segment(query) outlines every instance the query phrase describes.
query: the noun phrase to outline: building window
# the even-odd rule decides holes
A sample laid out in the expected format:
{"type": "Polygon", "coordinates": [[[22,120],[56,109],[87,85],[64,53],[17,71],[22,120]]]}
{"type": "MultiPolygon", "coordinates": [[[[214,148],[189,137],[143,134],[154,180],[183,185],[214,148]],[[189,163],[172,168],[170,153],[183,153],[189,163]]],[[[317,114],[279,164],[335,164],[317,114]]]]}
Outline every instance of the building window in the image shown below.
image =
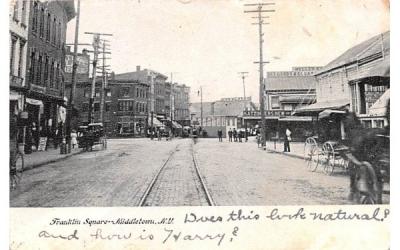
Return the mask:
{"type": "Polygon", "coordinates": [[[26,4],[27,0],[23,0],[22,3],[22,11],[21,24],[25,26],[26,24],[26,4]]]}
{"type": "Polygon", "coordinates": [[[111,110],[111,103],[110,102],[106,102],[105,105],[105,111],[107,112],[111,110]]]}
{"type": "Polygon", "coordinates": [[[111,90],[105,90],[105,91],[107,97],[111,97],[111,90]]]}
{"type": "Polygon", "coordinates": [[[17,39],[13,37],[12,37],[11,41],[10,56],[10,75],[14,75],[14,70],[15,56],[15,52],[17,39]]]}
{"type": "Polygon", "coordinates": [[[370,120],[366,120],[362,122],[364,123],[363,124],[365,128],[372,128],[372,121],[370,120]]]}
{"type": "Polygon", "coordinates": [[[100,103],[96,102],[95,104],[94,102],[94,111],[97,112],[100,110],[100,103]]]}
{"type": "Polygon", "coordinates": [[[55,88],[58,89],[60,89],[60,64],[57,64],[56,75],[56,84],[55,88]]]}
{"type": "MultiPolygon", "coordinates": [[[[47,56],[45,57],[44,72],[44,81],[47,86],[48,80],[49,72],[48,68],[49,70],[49,57],[47,56]]],[[[51,87],[51,82],[50,85],[51,87]]]]}
{"type": "Polygon", "coordinates": [[[100,97],[100,91],[101,90],[97,89],[95,91],[95,97],[100,97]]]}
{"type": "Polygon", "coordinates": [[[18,0],[16,0],[14,5],[13,14],[13,19],[17,22],[19,21],[18,16],[19,13],[18,12],[19,5],[18,4],[18,0]]]}
{"type": "Polygon", "coordinates": [[[35,32],[37,31],[38,19],[38,3],[35,1],[33,5],[33,9],[32,24],[32,31],[35,32]]]}
{"type": "Polygon", "coordinates": [[[35,71],[36,61],[36,57],[35,52],[32,52],[30,56],[30,63],[29,72],[30,82],[33,83],[34,83],[35,71]]]}
{"type": "Polygon", "coordinates": [[[41,85],[42,81],[41,76],[42,78],[42,57],[43,56],[39,55],[38,62],[37,72],[35,73],[37,73],[36,76],[36,85],[41,85]]]}
{"type": "Polygon", "coordinates": [[[56,22],[57,21],[55,17],[53,20],[52,35],[52,43],[55,44],[56,44],[57,30],[56,31],[57,27],[56,22]]]}
{"type": "Polygon", "coordinates": [[[47,21],[46,36],[46,40],[49,41],[50,41],[51,29],[51,15],[52,14],[48,13],[47,17],[47,21]]]}
{"type": "Polygon", "coordinates": [[[21,77],[22,73],[22,69],[24,60],[24,56],[23,55],[25,46],[25,42],[20,40],[19,52],[19,56],[18,71],[18,76],[21,77]]]}
{"type": "Polygon", "coordinates": [[[375,120],[374,123],[375,123],[375,127],[378,128],[383,128],[384,126],[384,121],[382,120],[375,120]]]}
{"type": "Polygon", "coordinates": [[[61,26],[61,22],[58,23],[58,27],[57,42],[57,46],[61,48],[61,37],[62,31],[61,26]]]}
{"type": "Polygon", "coordinates": [[[124,87],[122,88],[121,89],[121,96],[124,97],[128,97],[129,95],[129,87],[124,87]]]}
{"type": "Polygon", "coordinates": [[[279,100],[279,96],[271,96],[271,108],[274,109],[279,109],[280,107],[279,100]]]}
{"type": "Polygon", "coordinates": [[[82,106],[82,110],[83,112],[87,112],[89,109],[89,104],[87,103],[83,103],[82,106]]]}
{"type": "Polygon", "coordinates": [[[50,83],[50,86],[53,87],[54,87],[54,76],[55,72],[54,74],[55,68],[55,61],[52,61],[50,69],[50,81],[49,79],[50,83]]]}
{"type": "Polygon", "coordinates": [[[90,90],[86,89],[84,91],[84,97],[87,97],[87,99],[90,95],[90,90]]]}
{"type": "Polygon", "coordinates": [[[44,25],[45,17],[44,8],[42,8],[41,11],[40,18],[40,22],[39,35],[42,39],[44,36],[44,25]]]}

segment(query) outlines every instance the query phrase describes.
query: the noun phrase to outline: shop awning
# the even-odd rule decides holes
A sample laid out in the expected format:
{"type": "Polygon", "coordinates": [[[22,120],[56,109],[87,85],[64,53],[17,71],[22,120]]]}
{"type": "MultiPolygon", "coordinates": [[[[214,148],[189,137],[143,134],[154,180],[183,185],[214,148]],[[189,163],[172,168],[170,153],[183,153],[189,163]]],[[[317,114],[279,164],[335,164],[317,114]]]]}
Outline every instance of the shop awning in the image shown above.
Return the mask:
{"type": "Polygon", "coordinates": [[[321,119],[327,118],[334,114],[343,114],[347,113],[343,110],[337,110],[327,109],[319,113],[318,118],[321,119]]]}
{"type": "Polygon", "coordinates": [[[43,102],[40,100],[33,99],[29,98],[26,98],[26,103],[33,105],[43,106],[43,102]]]}
{"type": "Polygon", "coordinates": [[[172,125],[174,128],[181,129],[182,127],[180,124],[175,121],[172,121],[172,125]]]}
{"type": "Polygon", "coordinates": [[[279,118],[279,121],[296,122],[310,122],[312,121],[312,117],[308,116],[291,116],[289,117],[283,117],[279,118]]]}
{"type": "Polygon", "coordinates": [[[317,102],[317,103],[305,106],[302,107],[295,110],[292,114],[292,115],[303,116],[311,116],[316,115],[320,112],[327,109],[338,110],[343,110],[343,111],[347,109],[347,107],[350,103],[348,99],[339,99],[337,100],[333,100],[321,102],[317,102]]]}
{"type": "MultiPolygon", "coordinates": [[[[164,125],[155,117],[153,117],[153,126],[158,127],[160,127],[164,125]]],[[[152,122],[152,120],[150,116],[148,120],[148,125],[151,126],[152,122]]]]}
{"type": "Polygon", "coordinates": [[[315,95],[299,95],[293,96],[293,95],[291,96],[281,96],[279,97],[279,101],[282,103],[295,103],[295,104],[299,103],[303,103],[308,104],[314,102],[315,102],[315,95]]]}

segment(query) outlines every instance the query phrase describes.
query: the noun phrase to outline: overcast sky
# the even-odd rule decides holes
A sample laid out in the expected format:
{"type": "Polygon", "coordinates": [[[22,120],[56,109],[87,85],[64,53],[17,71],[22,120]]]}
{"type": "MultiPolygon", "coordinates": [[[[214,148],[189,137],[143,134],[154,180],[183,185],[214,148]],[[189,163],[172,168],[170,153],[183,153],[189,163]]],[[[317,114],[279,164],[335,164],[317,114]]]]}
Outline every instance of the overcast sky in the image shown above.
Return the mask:
{"type": "MultiPolygon", "coordinates": [[[[258,90],[259,78],[258,65],[252,62],[259,61],[258,26],[252,24],[254,15],[243,13],[245,1],[232,0],[81,0],[80,43],[91,42],[91,37],[82,33],[86,31],[109,33],[115,34],[111,39],[112,56],[111,67],[117,73],[135,71],[136,65],[155,70],[170,77],[170,72],[174,72],[173,80],[191,86],[191,101],[196,102],[200,100],[196,93],[201,84],[203,88],[203,101],[217,100],[223,97],[232,97],[243,96],[242,82],[237,72],[248,71],[250,76],[246,80],[246,94],[258,103],[258,90]]],[[[323,66],[352,46],[389,29],[389,11],[388,0],[275,0],[275,13],[270,14],[270,25],[265,25],[264,60],[272,62],[264,67],[268,70],[290,70],[292,66],[323,66]]],[[[68,25],[67,42],[73,42],[75,23],[73,19],[68,25]]]]}

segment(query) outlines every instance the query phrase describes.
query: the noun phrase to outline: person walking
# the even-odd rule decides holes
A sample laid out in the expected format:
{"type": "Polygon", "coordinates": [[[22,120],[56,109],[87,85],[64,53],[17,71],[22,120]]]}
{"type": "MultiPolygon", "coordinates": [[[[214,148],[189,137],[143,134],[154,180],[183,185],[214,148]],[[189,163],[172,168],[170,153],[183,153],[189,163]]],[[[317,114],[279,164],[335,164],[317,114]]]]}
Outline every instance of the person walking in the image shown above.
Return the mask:
{"type": "Polygon", "coordinates": [[[219,142],[222,142],[222,130],[220,129],[219,128],[217,133],[218,133],[219,142]]]}
{"type": "Polygon", "coordinates": [[[290,141],[292,140],[291,137],[291,130],[290,132],[289,128],[286,128],[284,140],[284,152],[290,152],[290,141]]]}
{"type": "Polygon", "coordinates": [[[71,143],[73,150],[78,143],[77,140],[77,134],[75,130],[72,130],[70,137],[71,135],[71,143]]]}
{"type": "Polygon", "coordinates": [[[238,134],[236,128],[234,128],[233,131],[234,142],[237,142],[237,136],[238,134]]]}
{"type": "Polygon", "coordinates": [[[228,132],[229,142],[232,142],[232,138],[233,134],[231,127],[228,132]]]}
{"type": "Polygon", "coordinates": [[[238,134],[239,142],[242,142],[243,135],[243,131],[241,130],[239,130],[238,134]]]}

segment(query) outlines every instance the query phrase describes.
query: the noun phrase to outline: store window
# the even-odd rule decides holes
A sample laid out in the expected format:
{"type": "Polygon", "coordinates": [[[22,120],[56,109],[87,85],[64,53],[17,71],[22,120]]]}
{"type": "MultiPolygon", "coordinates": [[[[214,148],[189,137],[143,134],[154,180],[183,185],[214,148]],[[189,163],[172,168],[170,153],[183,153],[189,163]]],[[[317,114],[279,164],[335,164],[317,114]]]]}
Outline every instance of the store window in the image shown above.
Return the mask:
{"type": "Polygon", "coordinates": [[[278,109],[280,108],[279,97],[280,96],[271,96],[271,108],[274,109],[278,109]]]}
{"type": "Polygon", "coordinates": [[[94,103],[94,111],[96,112],[100,111],[100,103],[94,103]]]}

